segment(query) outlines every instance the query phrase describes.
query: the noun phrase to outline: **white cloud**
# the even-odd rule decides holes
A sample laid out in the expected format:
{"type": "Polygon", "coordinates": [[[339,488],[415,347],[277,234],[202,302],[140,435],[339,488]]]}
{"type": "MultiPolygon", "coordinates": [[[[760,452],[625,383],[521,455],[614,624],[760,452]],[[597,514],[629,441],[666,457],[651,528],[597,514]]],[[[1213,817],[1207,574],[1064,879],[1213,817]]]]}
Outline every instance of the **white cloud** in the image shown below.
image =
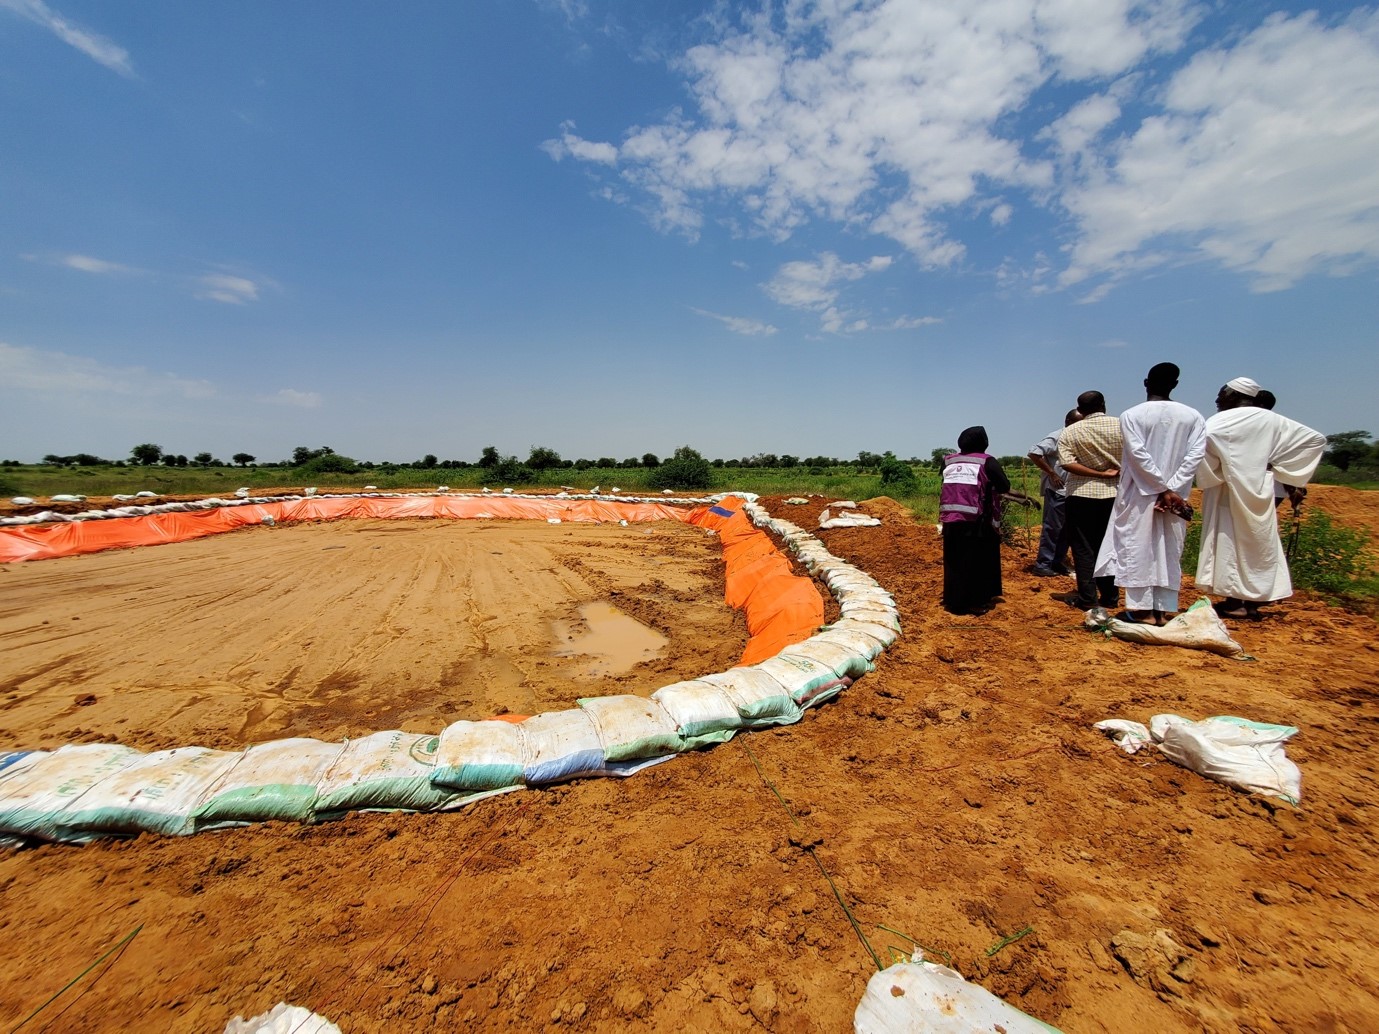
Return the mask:
{"type": "Polygon", "coordinates": [[[72,24],[40,0],[0,0],[0,8],[7,9],[26,19],[47,29],[63,41],[107,68],[127,78],[135,77],[128,53],[124,48],[106,38],[72,24]]]}
{"type": "Polygon", "coordinates": [[[697,235],[707,206],[722,200],[736,202],[759,231],[781,240],[809,219],[822,218],[890,236],[930,267],[951,265],[964,255],[964,245],[950,235],[944,221],[997,185],[1045,190],[1053,178],[1049,162],[1024,156],[1019,141],[1002,134],[1001,121],[1022,111],[1035,91],[1056,75],[1113,75],[1131,68],[1150,52],[1177,44],[1192,22],[1184,0],[973,0],[959,5],[911,0],[883,0],[877,3],[789,3],[744,17],[741,25],[687,52],[676,66],[687,78],[698,113],[676,112],[657,124],[630,128],[619,146],[581,140],[566,123],[556,153],[563,158],[590,149],[588,160],[617,166],[621,177],[651,198],[657,227],[697,235]]]}
{"type": "Polygon", "coordinates": [[[560,138],[544,141],[540,147],[557,162],[568,156],[583,161],[589,161],[605,165],[615,165],[618,157],[617,148],[610,144],[586,141],[573,133],[574,124],[568,121],[562,124],[560,138]]]}
{"type": "Polygon", "coordinates": [[[783,264],[773,278],[760,286],[766,294],[779,304],[819,314],[821,330],[833,334],[849,334],[872,330],[904,330],[941,322],[940,318],[902,316],[878,323],[854,305],[841,304],[846,285],[890,268],[894,261],[892,256],[879,255],[858,263],[845,263],[833,252],[823,252],[813,261],[801,260],[783,264]]]}
{"type": "Polygon", "coordinates": [[[796,261],[787,263],[781,267],[773,278],[762,286],[767,295],[777,302],[791,307],[819,311],[832,307],[839,297],[841,284],[858,280],[869,274],[887,269],[894,262],[891,256],[876,256],[863,263],[845,263],[833,252],[824,252],[814,261],[796,261]]]}
{"type": "Polygon", "coordinates": [[[100,275],[113,274],[140,274],[142,271],[132,267],[79,254],[73,254],[62,257],[61,264],[69,268],[100,275]]]}
{"type": "Polygon", "coordinates": [[[262,395],[258,397],[259,401],[268,404],[307,409],[321,408],[324,399],[319,393],[311,391],[300,391],[295,389],[285,388],[271,395],[262,395]]]}
{"type": "Polygon", "coordinates": [[[925,326],[940,324],[944,321],[940,317],[926,316],[922,317],[899,317],[891,321],[879,329],[895,330],[914,329],[925,326]]]}
{"type": "Polygon", "coordinates": [[[184,378],[170,373],[154,373],[142,367],[114,367],[86,357],[0,343],[0,384],[19,391],[52,394],[110,394],[141,398],[178,397],[190,399],[204,399],[216,395],[215,386],[204,380],[184,378]]]}
{"type": "Polygon", "coordinates": [[[692,308],[695,313],[718,321],[735,333],[745,336],[771,336],[778,333],[778,328],[768,323],[749,318],[724,315],[698,308],[692,308]]]}
{"type": "MultiPolygon", "coordinates": [[[[606,194],[620,203],[645,204],[653,226],[695,239],[711,220],[783,241],[811,221],[829,221],[856,235],[877,234],[899,242],[922,267],[951,267],[969,260],[965,234],[1009,225],[1025,206],[1043,206],[1066,222],[1053,230],[1064,245],[1061,276],[1035,253],[1036,273],[1013,273],[1013,256],[996,275],[1039,291],[1100,278],[1081,297],[1094,302],[1121,279],[1167,263],[1203,260],[1246,275],[1258,291],[1282,289],[1313,273],[1346,275],[1379,259],[1379,215],[1373,176],[1379,165],[1379,10],[1359,6],[1347,16],[1260,14],[1250,5],[1216,6],[1217,40],[1203,47],[1191,33],[1214,6],[1201,0],[851,0],[769,0],[736,20],[705,20],[715,35],[671,62],[689,91],[690,103],[649,124],[629,126],[618,141],[586,140],[567,122],[545,149],[556,158],[573,158],[621,189],[606,194]]],[[[833,303],[829,289],[800,282],[776,286],[822,313],[833,303]]],[[[829,321],[842,328],[856,323],[844,313],[829,321]]]]}
{"type": "Polygon", "coordinates": [[[103,276],[121,275],[140,278],[157,283],[173,283],[184,289],[190,289],[194,298],[238,305],[258,301],[263,290],[276,288],[277,284],[269,278],[257,275],[249,276],[226,272],[190,275],[184,274],[169,274],[119,263],[82,254],[68,254],[56,256],[24,255],[26,259],[103,276]]]}
{"type": "Polygon", "coordinates": [[[1101,274],[1117,279],[1137,269],[1187,257],[1210,260],[1250,276],[1256,291],[1284,289],[1312,272],[1349,273],[1357,263],[1379,260],[1379,198],[1374,187],[1379,160],[1379,13],[1371,9],[1329,28],[1310,13],[1293,18],[1274,15],[1236,44],[1201,51],[1169,81],[1163,95],[1163,113],[1145,119],[1132,134],[1114,142],[1103,163],[1091,166],[1063,200],[1080,229],[1063,282],[1070,285],[1101,274]]]}
{"type": "Polygon", "coordinates": [[[244,277],[225,274],[208,274],[196,278],[195,298],[239,305],[258,300],[260,285],[244,277]]]}

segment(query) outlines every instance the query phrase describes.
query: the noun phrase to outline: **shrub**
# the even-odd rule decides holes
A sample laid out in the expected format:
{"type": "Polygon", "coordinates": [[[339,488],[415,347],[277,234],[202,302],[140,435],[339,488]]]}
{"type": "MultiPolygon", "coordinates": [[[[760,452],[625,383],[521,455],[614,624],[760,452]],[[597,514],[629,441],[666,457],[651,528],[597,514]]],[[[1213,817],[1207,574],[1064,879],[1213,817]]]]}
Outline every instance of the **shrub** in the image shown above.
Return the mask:
{"type": "Polygon", "coordinates": [[[1298,525],[1295,542],[1290,527],[1285,528],[1285,545],[1292,545],[1289,569],[1295,586],[1334,596],[1351,595],[1361,590],[1363,584],[1375,577],[1375,559],[1366,549],[1369,536],[1364,532],[1334,524],[1324,511],[1309,508],[1298,525]]]}
{"type": "Polygon", "coordinates": [[[532,468],[518,460],[516,456],[501,457],[497,464],[492,467],[492,477],[496,482],[504,484],[529,484],[537,479],[537,473],[532,468]]]}
{"type": "Polygon", "coordinates": [[[357,463],[349,457],[330,452],[312,458],[298,467],[299,471],[303,473],[357,473],[357,463]]]}
{"type": "Polygon", "coordinates": [[[893,453],[888,451],[883,457],[879,465],[881,486],[892,487],[902,491],[912,487],[915,477],[913,469],[908,464],[897,459],[893,453]]]}
{"type": "MultiPolygon", "coordinates": [[[[1333,523],[1328,514],[1319,509],[1307,508],[1297,526],[1294,542],[1292,519],[1285,516],[1285,523],[1281,531],[1285,548],[1291,547],[1288,561],[1291,579],[1295,588],[1307,589],[1335,597],[1370,595],[1374,593],[1375,557],[1367,550],[1369,534],[1333,523]]],[[[1188,531],[1182,559],[1182,569],[1190,575],[1195,572],[1200,551],[1200,521],[1194,520],[1188,531]]]]}
{"type": "Polygon", "coordinates": [[[650,487],[656,489],[681,489],[694,490],[711,488],[713,483],[712,465],[698,452],[687,445],[676,449],[673,457],[652,470],[647,480],[650,487]]]}

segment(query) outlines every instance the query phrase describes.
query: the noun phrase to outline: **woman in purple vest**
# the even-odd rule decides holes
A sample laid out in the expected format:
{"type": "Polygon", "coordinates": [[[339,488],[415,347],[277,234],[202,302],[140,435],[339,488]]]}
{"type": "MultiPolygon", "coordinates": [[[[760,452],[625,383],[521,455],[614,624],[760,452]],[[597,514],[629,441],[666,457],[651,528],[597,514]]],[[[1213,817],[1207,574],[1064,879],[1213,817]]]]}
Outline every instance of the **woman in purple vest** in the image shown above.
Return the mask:
{"type": "Polygon", "coordinates": [[[1034,501],[1022,492],[1015,492],[998,460],[986,453],[989,438],[981,425],[965,429],[958,438],[959,452],[945,457],[940,502],[940,521],[942,530],[944,571],[942,603],[953,614],[983,614],[994,606],[994,600],[1002,594],[1000,531],[1002,504],[1006,498],[1031,505],[1034,501]]]}

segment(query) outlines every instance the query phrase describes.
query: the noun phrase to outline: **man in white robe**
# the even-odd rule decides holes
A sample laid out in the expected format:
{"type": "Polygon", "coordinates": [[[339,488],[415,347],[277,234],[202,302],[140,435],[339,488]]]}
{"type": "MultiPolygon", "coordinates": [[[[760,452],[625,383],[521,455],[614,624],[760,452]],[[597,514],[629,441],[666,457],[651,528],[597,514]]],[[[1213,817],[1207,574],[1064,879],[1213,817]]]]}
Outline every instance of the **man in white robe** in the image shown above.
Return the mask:
{"type": "Polygon", "coordinates": [[[1206,448],[1205,423],[1198,411],[1169,398],[1177,383],[1180,369],[1170,362],[1154,365],[1144,382],[1148,400],[1121,413],[1123,443],[1119,485],[1108,528],[1097,559],[1096,576],[1113,576],[1116,585],[1124,589],[1126,610],[1121,619],[1160,625],[1177,612],[1181,578],[1181,558],[1190,512],[1185,500],[1206,448]]]}
{"type": "Polygon", "coordinates": [[[1274,481],[1299,489],[1307,484],[1319,463],[1327,443],[1323,434],[1276,413],[1251,405],[1261,387],[1250,378],[1237,378],[1224,385],[1217,397],[1217,412],[1206,421],[1207,449],[1196,479],[1203,492],[1202,538],[1196,580],[1197,587],[1226,599],[1215,607],[1225,617],[1257,619],[1259,603],[1284,599],[1292,594],[1291,580],[1277,524],[1274,501],[1274,481]]]}

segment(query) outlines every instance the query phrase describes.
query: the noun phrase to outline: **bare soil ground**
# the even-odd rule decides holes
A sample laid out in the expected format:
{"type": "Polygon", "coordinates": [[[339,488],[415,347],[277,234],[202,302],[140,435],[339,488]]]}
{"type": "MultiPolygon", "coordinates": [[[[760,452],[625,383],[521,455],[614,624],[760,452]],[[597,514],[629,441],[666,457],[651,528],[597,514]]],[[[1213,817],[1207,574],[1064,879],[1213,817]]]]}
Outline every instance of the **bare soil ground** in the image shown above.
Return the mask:
{"type": "MultiPolygon", "coordinates": [[[[1049,597],[1067,586],[1026,574],[1033,546],[1007,550],[1004,603],[980,619],[950,617],[939,608],[939,540],[888,499],[863,504],[883,525],[819,533],[832,552],[869,572],[897,596],[905,632],[870,675],[795,726],[753,734],[622,780],[596,780],[500,796],[448,815],[358,815],[312,828],[277,824],[182,839],[148,837],[0,856],[0,1016],[12,1026],[142,923],[141,933],[32,1021],[31,1029],[213,1031],[284,999],[326,1014],[348,1032],[475,1029],[845,1031],[875,963],[913,938],[1015,1005],[1067,1031],[1366,1031],[1379,1029],[1375,791],[1379,654],[1375,622],[1301,595],[1232,630],[1256,662],[1106,640],[1081,631],[1079,614],[1049,597]],[[1105,717],[1146,718],[1167,710],[1195,718],[1223,712],[1300,727],[1288,750],[1305,775],[1301,808],[1238,793],[1153,756],[1123,756],[1090,724],[1105,717]],[[815,858],[857,919],[859,938],[815,858]]],[[[515,628],[546,630],[588,599],[607,598],[671,638],[666,655],[596,692],[638,692],[733,663],[746,632],[717,602],[716,546],[691,530],[364,523],[252,530],[193,543],[0,568],[0,749],[112,738],[148,749],[195,741],[223,747],[286,734],[332,737],[395,726],[424,731],[476,711],[564,706],[590,691],[570,665],[515,628]],[[59,664],[32,663],[50,647],[59,664]]],[[[1379,527],[1376,495],[1315,487],[1309,501],[1351,524],[1379,527]]],[[[770,510],[808,528],[822,507],[765,500],[770,510]]]]}

